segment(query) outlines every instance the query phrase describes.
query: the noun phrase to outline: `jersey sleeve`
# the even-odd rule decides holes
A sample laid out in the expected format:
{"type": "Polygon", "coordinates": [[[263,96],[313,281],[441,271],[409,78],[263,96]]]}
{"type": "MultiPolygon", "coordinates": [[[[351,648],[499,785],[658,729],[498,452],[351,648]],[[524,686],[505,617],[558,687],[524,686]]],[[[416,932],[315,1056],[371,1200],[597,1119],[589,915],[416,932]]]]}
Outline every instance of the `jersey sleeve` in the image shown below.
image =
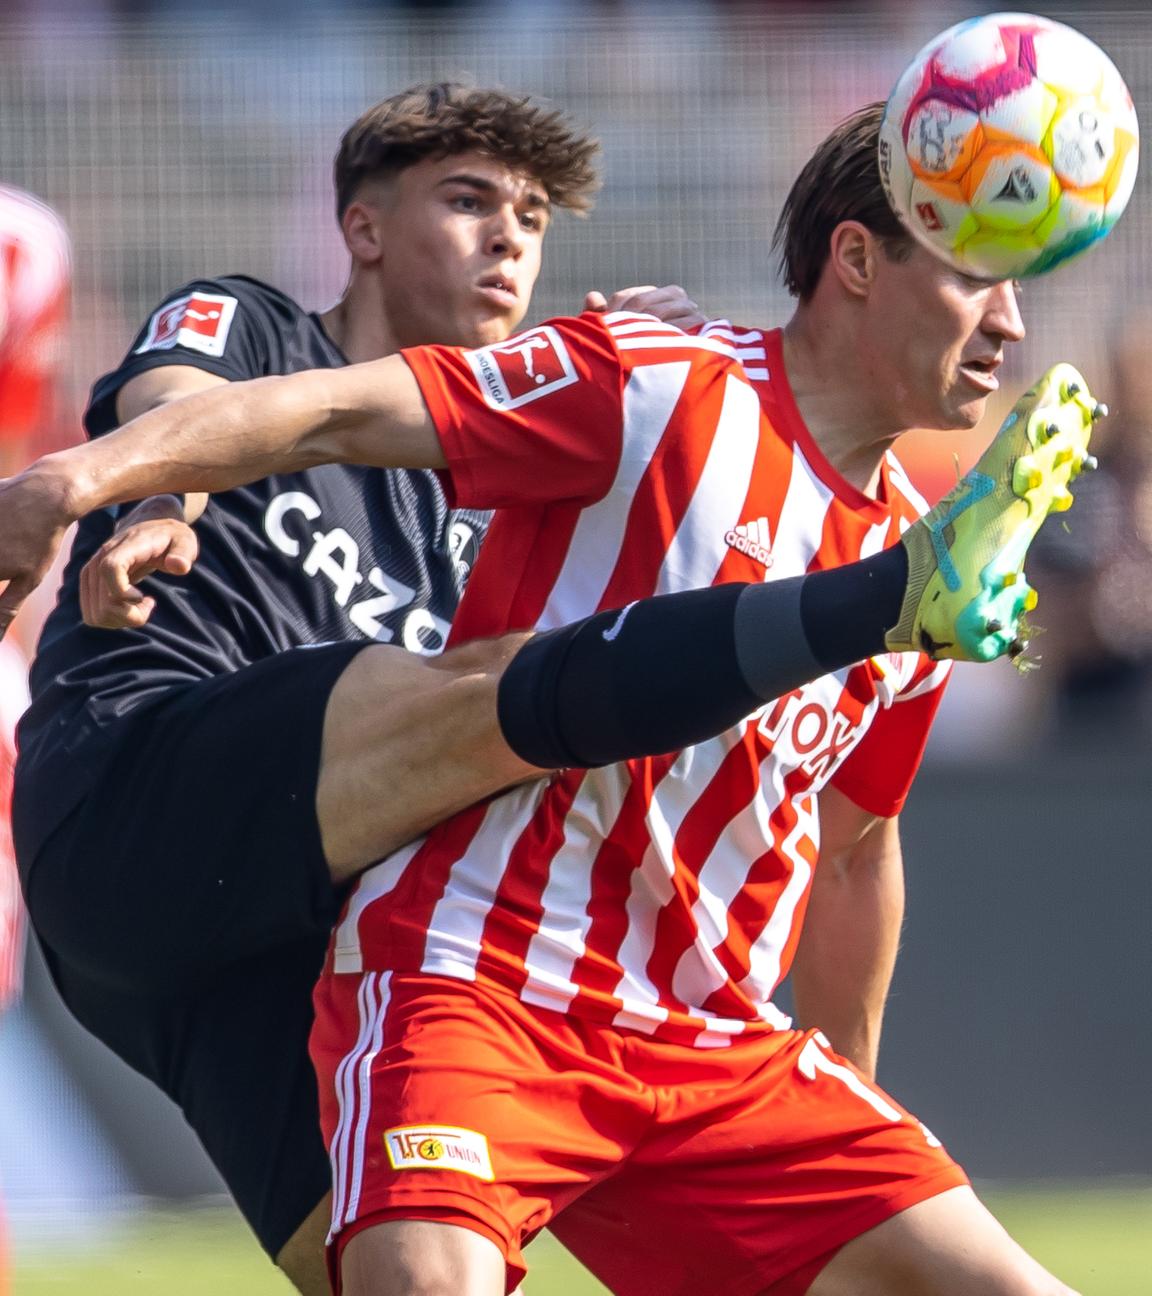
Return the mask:
{"type": "Polygon", "coordinates": [[[484,509],[568,501],[584,505],[604,497],[614,480],[623,448],[623,367],[612,338],[599,316],[591,314],[575,319],[558,319],[522,333],[503,343],[474,350],[435,346],[402,351],[420,386],[448,463],[449,484],[455,506],[484,509]]]}
{"type": "Polygon", "coordinates": [[[894,698],[890,706],[882,708],[868,731],[832,777],[831,784],[856,804],[873,814],[889,819],[900,812],[919,768],[932,724],[940,704],[951,666],[949,662],[931,662],[925,657],[908,686],[894,698]]]}
{"type": "Polygon", "coordinates": [[[273,373],[270,363],[270,323],[254,285],[238,279],[194,280],[162,300],[137,334],[120,366],[95,382],[84,418],[85,431],[93,438],[117,427],[116,398],[121,388],[134,377],[152,369],[174,365],[191,366],[234,382],[273,373]]]}

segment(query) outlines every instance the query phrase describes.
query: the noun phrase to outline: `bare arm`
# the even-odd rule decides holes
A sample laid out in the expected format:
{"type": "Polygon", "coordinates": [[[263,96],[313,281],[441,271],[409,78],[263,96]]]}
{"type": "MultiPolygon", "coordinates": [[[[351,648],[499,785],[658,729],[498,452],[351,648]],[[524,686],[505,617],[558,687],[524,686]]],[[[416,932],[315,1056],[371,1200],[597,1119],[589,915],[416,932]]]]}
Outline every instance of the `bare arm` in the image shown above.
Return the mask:
{"type": "MultiPolygon", "coordinates": [[[[119,425],[126,424],[147,412],[197,392],[226,385],[229,380],[191,365],[173,365],[161,366],[136,375],[121,387],[116,398],[116,409],[119,425]]],[[[207,493],[200,492],[183,495],[166,494],[151,496],[117,521],[117,532],[145,520],[172,519],[192,524],[201,514],[208,501],[207,493]]]]}
{"type": "MultiPolygon", "coordinates": [[[[138,588],[142,580],[159,571],[171,576],[184,576],[195,563],[200,548],[192,526],[207,505],[209,495],[202,493],[153,495],[119,516],[112,536],[95,552],[81,572],[78,583],[81,613],[85,623],[99,628],[118,629],[143,626],[150,617],[156,602],[138,588]]],[[[182,397],[227,384],[227,379],[190,365],[171,364],[150,369],[131,378],[117,393],[116,408],[119,424],[127,423],[145,413],[182,397]]]]}
{"type": "Polygon", "coordinates": [[[904,878],[897,819],[877,819],[829,786],[820,793],[821,849],[804,924],[791,975],[797,1016],[805,1027],[817,1026],[828,1036],[834,1048],[855,1063],[869,1077],[875,1076],[883,1013],[896,958],[904,907],[904,878]]]}
{"type": "Polygon", "coordinates": [[[150,410],[97,441],[72,448],[39,461],[40,470],[65,479],[70,510],[75,518],[107,505],[163,492],[187,493],[226,490],[279,472],[295,472],[327,463],[354,463],[384,467],[444,467],[444,457],[414,375],[398,355],[359,365],[318,370],[216,386],[150,410]]]}
{"type": "Polygon", "coordinates": [[[294,472],[331,462],[387,467],[444,467],[443,452],[416,380],[402,358],[395,356],[365,364],[215,386],[150,410],[99,440],[44,457],[19,476],[0,484],[0,579],[9,581],[0,601],[0,635],[23,600],[43,577],[70,522],[97,508],[167,492],[188,493],[226,490],[278,472],[294,472]]]}

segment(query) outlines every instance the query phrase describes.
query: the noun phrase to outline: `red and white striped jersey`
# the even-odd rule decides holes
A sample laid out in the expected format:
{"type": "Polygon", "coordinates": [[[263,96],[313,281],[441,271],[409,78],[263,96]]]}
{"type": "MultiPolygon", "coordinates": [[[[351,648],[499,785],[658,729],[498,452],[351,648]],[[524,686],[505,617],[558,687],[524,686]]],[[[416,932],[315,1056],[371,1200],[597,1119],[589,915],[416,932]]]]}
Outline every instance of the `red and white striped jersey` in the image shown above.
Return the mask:
{"type": "MultiPolygon", "coordinates": [[[[765,707],[725,734],[684,751],[599,769],[562,771],[546,782],[522,786],[457,815],[363,875],[335,932],[330,967],[335,973],[393,969],[483,981],[536,1005],[703,1046],[723,1044],[740,1032],[788,1024],[770,1000],[793,955],[820,840],[815,796],[830,780],[863,807],[885,816],[899,809],[919,760],[945,671],[918,655],[889,655],[825,677],[765,707]]],[[[475,353],[437,347],[406,352],[440,434],[458,504],[499,509],[452,628],[455,642],[528,625],[546,629],[650,595],[724,582],[769,580],[856,560],[896,541],[901,526],[924,509],[893,458],[884,465],[878,499],[863,495],[834,472],[801,422],[782,367],[780,335],[717,324],[694,338],[644,316],[617,314],[556,321],[475,353]]]]}
{"type": "Polygon", "coordinates": [[[0,440],[28,443],[29,457],[36,452],[35,443],[49,417],[53,383],[58,369],[70,286],[70,246],[66,230],[52,210],[27,193],[0,185],[0,440]]]}

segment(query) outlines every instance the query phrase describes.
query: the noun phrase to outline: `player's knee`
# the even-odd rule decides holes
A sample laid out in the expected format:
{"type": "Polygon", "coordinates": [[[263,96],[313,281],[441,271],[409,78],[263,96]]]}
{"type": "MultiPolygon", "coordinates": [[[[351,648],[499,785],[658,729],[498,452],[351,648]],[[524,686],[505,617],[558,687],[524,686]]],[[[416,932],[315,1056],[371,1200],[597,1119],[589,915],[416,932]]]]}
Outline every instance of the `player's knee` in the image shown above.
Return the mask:
{"type": "Polygon", "coordinates": [[[344,1296],[499,1296],[505,1289],[505,1266],[502,1254],[492,1241],[465,1227],[420,1220],[392,1220],[364,1229],[349,1240],[341,1254],[341,1285],[344,1296]]]}

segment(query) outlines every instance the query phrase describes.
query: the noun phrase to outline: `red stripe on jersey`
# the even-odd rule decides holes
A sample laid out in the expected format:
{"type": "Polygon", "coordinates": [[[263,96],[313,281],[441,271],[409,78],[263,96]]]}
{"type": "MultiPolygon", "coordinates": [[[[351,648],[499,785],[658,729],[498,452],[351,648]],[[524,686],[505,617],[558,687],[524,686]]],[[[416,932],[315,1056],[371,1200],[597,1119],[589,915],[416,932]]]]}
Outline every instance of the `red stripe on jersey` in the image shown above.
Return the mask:
{"type": "Polygon", "coordinates": [[[627,902],[632,890],[635,872],[640,868],[650,839],[646,817],[654,792],[676,760],[674,754],[643,761],[628,762],[628,768],[633,777],[615,823],[598,850],[592,865],[590,896],[587,908],[589,924],[584,943],[586,952],[576,961],[571,975],[579,990],[571,1011],[602,1013],[605,1001],[619,1008],[617,989],[624,973],[620,951],[628,931],[627,902]]]}
{"type": "Polygon", "coordinates": [[[692,912],[700,894],[699,875],[718,839],[735,815],[749,804],[759,789],[759,767],[752,750],[755,743],[754,726],[750,726],[743,739],[727,753],[719,768],[685,817],[674,840],[678,866],[673,882],[674,899],[663,906],[657,919],[652,952],[646,968],[648,979],[662,991],[662,999],[669,1006],[690,1012],[690,1006],[676,998],[672,989],[676,970],[684,954],[701,938],[692,912]]]}
{"type": "MultiPolygon", "coordinates": [[[[693,363],[670,422],[635,491],[620,552],[600,603],[600,609],[624,605],[636,597],[636,589],[655,592],[662,564],[696,490],[711,447],[711,437],[694,435],[695,427],[715,428],[725,397],[725,380],[731,364],[720,356],[705,354],[693,363]]],[[[680,352],[659,352],[659,363],[666,363],[680,352]]],[[[629,355],[631,365],[648,353],[629,355]]]]}
{"type": "Polygon", "coordinates": [[[586,773],[581,770],[567,770],[551,781],[549,797],[542,799],[529,825],[512,847],[483,930],[482,951],[477,964],[478,977],[489,976],[518,992],[523,990],[529,945],[544,913],[542,897],[549,878],[550,866],[565,837],[567,815],[586,773]]]}
{"type": "Polygon", "coordinates": [[[429,834],[404,871],[396,886],[377,906],[366,909],[361,918],[361,927],[378,917],[383,917],[388,929],[387,941],[395,967],[417,970],[422,966],[426,951],[426,938],[435,908],[443,896],[454,864],[466,850],[482,824],[487,808],[486,802],[468,808],[440,824],[429,834]]]}
{"type": "Polygon", "coordinates": [[[508,630],[535,627],[564,562],[582,509],[577,505],[504,511],[497,515],[487,534],[469,579],[491,592],[483,599],[463,600],[451,628],[449,643],[453,645],[479,638],[497,637],[508,630]],[[500,520],[515,512],[515,525],[506,525],[500,520]],[[529,564],[523,563],[526,551],[532,556],[529,564]]]}

